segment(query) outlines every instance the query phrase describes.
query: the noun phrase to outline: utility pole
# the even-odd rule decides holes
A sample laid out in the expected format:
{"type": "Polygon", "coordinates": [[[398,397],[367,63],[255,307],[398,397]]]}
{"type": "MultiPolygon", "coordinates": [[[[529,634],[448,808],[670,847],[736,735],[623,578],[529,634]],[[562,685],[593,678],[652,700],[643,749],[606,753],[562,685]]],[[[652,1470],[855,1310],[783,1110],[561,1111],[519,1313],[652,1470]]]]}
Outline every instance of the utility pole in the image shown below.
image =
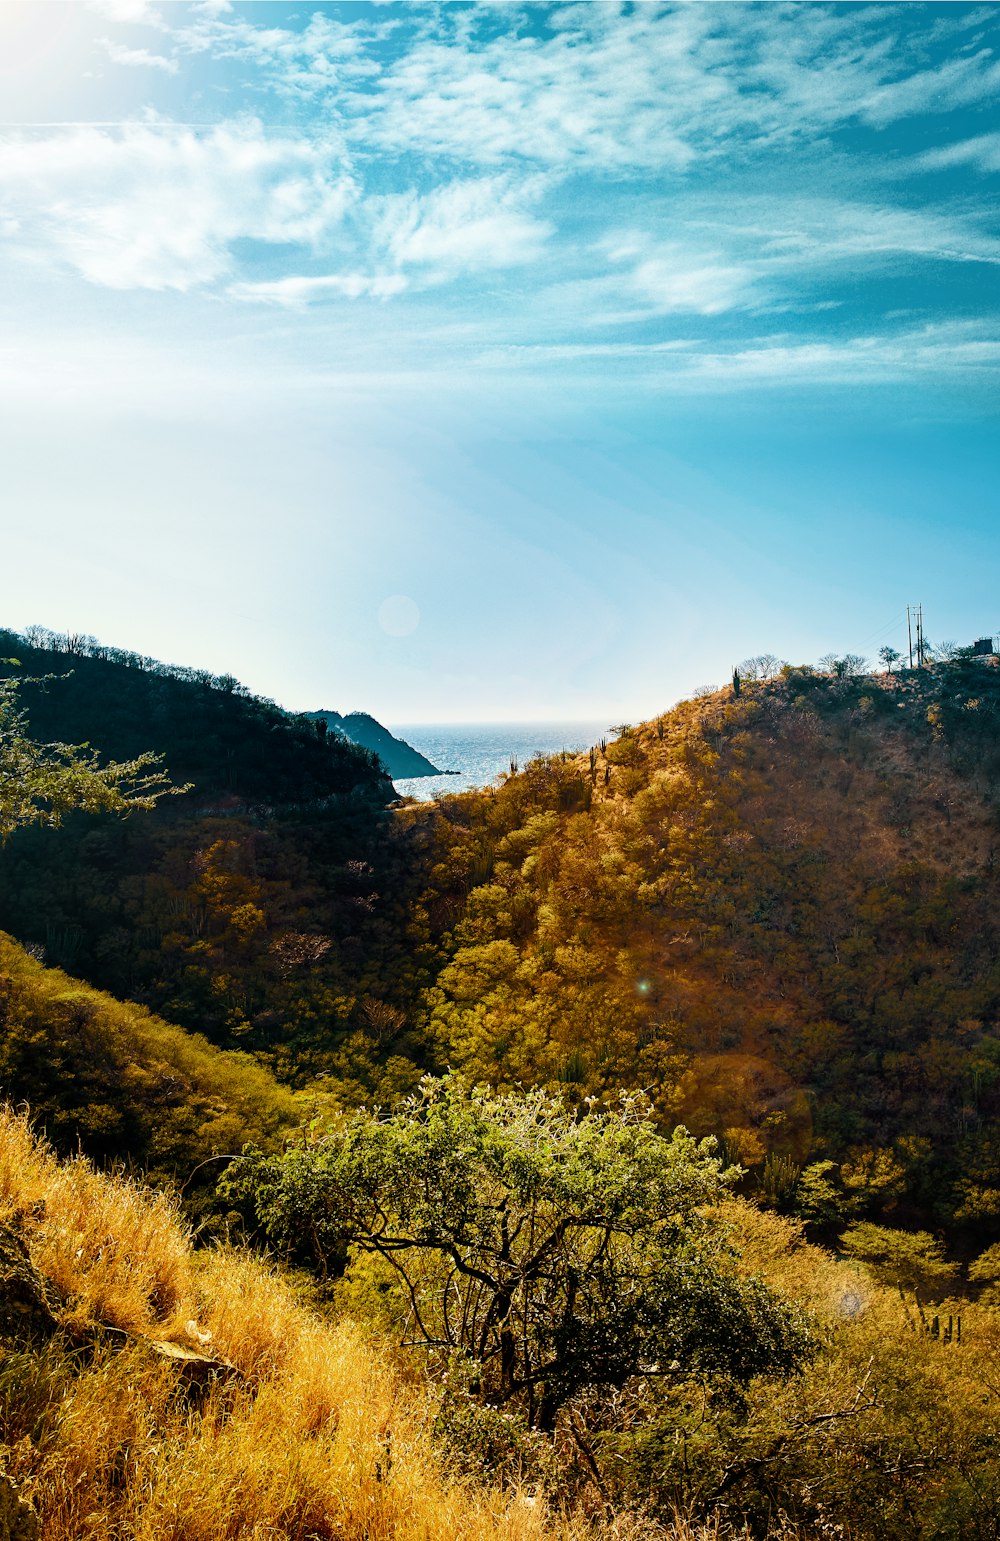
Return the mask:
{"type": "Polygon", "coordinates": [[[909,657],[909,667],[912,671],[913,665],[913,646],[911,616],[911,607],[908,603],[907,608],[908,649],[909,657]]]}
{"type": "Polygon", "coordinates": [[[917,646],[918,660],[918,667],[924,667],[926,653],[924,632],[923,625],[922,602],[918,605],[917,614],[917,630],[918,642],[917,646]]]}

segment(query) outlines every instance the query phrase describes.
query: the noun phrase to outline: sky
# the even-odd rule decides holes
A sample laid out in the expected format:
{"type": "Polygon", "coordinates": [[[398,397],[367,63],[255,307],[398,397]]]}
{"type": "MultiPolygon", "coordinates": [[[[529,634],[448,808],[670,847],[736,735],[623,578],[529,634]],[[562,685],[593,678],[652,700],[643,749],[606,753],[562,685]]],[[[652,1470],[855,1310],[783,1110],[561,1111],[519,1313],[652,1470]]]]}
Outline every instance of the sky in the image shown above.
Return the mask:
{"type": "Polygon", "coordinates": [[[800,662],[905,643],[905,605],[921,601],[932,642],[1000,634],[998,482],[1000,381],[1000,6],[976,4],[482,3],[244,4],[234,0],[0,0],[0,624],[77,631],[166,660],[230,673],[291,709],[367,710],[385,722],[648,718],[758,652],[800,662]]]}

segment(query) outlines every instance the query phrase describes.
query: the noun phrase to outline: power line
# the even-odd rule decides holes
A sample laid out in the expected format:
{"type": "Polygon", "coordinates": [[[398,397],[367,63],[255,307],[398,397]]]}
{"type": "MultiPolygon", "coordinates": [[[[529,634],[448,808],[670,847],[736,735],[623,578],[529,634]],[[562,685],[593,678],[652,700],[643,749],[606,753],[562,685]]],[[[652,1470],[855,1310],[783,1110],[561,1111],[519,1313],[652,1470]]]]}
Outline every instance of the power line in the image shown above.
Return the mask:
{"type": "Polygon", "coordinates": [[[873,642],[878,641],[897,627],[902,625],[906,615],[905,609],[899,613],[890,621],[861,641],[859,645],[866,647],[873,642]]]}

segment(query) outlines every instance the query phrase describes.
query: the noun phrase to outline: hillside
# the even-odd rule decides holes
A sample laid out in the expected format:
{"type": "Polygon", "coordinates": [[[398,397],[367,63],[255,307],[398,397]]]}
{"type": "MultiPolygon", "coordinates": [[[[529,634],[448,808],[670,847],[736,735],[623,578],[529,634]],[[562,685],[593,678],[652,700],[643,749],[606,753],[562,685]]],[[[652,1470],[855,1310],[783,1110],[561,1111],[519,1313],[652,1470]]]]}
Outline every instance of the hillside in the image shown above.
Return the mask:
{"type": "Polygon", "coordinates": [[[401,1007],[420,962],[406,950],[407,890],[386,806],[394,791],[374,755],[244,692],[235,682],[169,668],[82,640],[33,634],[0,634],[0,656],[16,658],[31,732],[38,740],[90,741],[106,756],[126,758],[149,748],[161,752],[176,783],[193,782],[192,790],[127,819],[74,814],[58,829],[24,828],[0,852],[0,924],[51,963],[120,998],[131,999],[226,1048],[249,1050],[299,1084],[322,1072],[349,1080],[359,1096],[367,1095],[384,1074],[378,1046],[393,1039],[403,1042],[389,1090],[414,1078],[423,1050],[402,1032],[401,1007]]]}
{"type": "MultiPolygon", "coordinates": [[[[32,1118],[58,1150],[68,1154],[80,1149],[101,1162],[126,1162],[145,1171],[151,1178],[176,1184],[187,1180],[197,1164],[225,1152],[238,1151],[249,1139],[273,1147],[302,1117],[293,1096],[248,1056],[220,1051],[202,1037],[163,1021],[136,1004],[117,1001],[54,968],[45,968],[10,938],[0,933],[0,1095],[16,1105],[30,1106],[32,1118]]],[[[214,1173],[204,1173],[199,1186],[214,1186],[214,1173]]]]}
{"type": "Polygon", "coordinates": [[[0,629],[0,658],[15,658],[32,732],[39,741],[94,742],[106,756],[128,760],[151,748],[162,752],[175,783],[193,783],[189,804],[227,808],[297,804],[356,792],[384,800],[392,793],[372,755],[339,735],[330,736],[306,719],[286,713],[270,701],[252,695],[233,678],[168,665],[102,644],[93,638],[52,633],[36,626],[23,635],[0,629]]]}
{"type": "Polygon", "coordinates": [[[420,909],[439,952],[438,976],[423,1002],[439,1060],[493,1081],[566,1083],[600,1097],[625,1084],[650,1087],[670,1118],[719,1135],[778,1202],[794,1206],[799,1167],[832,1160],[837,1204],[1000,1229],[1000,884],[996,862],[1000,773],[1000,673],[987,663],[972,660],[904,674],[840,679],[808,670],[690,701],[581,757],[538,761],[494,791],[400,812],[431,871],[420,909]]]}
{"type": "MultiPolygon", "coordinates": [[[[195,696],[243,712],[282,748],[276,774],[286,790],[316,791],[319,776],[361,775],[355,789],[279,803],[249,803],[216,787],[124,821],[76,816],[61,830],[21,830],[0,856],[0,923],[52,963],[226,1047],[248,1051],[286,1082],[331,1093],[346,1102],[390,1101],[427,1071],[451,1066],[494,1083],[567,1085],[581,1097],[642,1085],[655,1095],[663,1119],[719,1135],[765,1201],[830,1226],[862,1214],[1000,1234],[1000,914],[997,872],[1000,670],[974,659],[898,674],[841,678],[805,668],[699,698],[579,755],[537,760],[496,788],[387,812],[388,785],[363,753],[218,687],[171,677],[163,697],[153,671],[91,657],[38,699],[46,730],[61,738],[85,737],[116,754],[165,747],[177,776],[208,760],[195,720],[195,696]],[[136,711],[129,739],[93,707],[135,682],[162,704],[153,738],[136,711]],[[116,669],[98,692],[84,682],[116,669]]],[[[256,791],[273,795],[262,748],[256,791]]],[[[27,660],[34,671],[60,661],[52,654],[27,660]]]]}
{"type": "Polygon", "coordinates": [[[81,1541],[114,1535],[144,1541],[475,1541],[786,1541],[847,1535],[859,1541],[990,1538],[1000,1517],[995,1382],[1000,1353],[1000,1316],[990,1305],[936,1298],[935,1311],[963,1311],[963,1344],[926,1331],[927,1313],[913,1289],[803,1243],[799,1227],[732,1201],[713,1218],[729,1232],[740,1267],[807,1311],[816,1351],[795,1376],[758,1376],[736,1396],[722,1384],[711,1394],[699,1377],[631,1382],[605,1401],[583,1397],[555,1440],[544,1440],[496,1408],[478,1405],[460,1384],[437,1381],[400,1345],[403,1324],[382,1309],[382,1330],[357,1320],[391,1297],[358,1258],[336,1304],[318,1308],[302,1284],[262,1259],[226,1246],[196,1251],[170,1201],[122,1178],[101,1176],[80,1159],[59,1164],[18,1116],[0,1111],[0,1444],[0,1519],[20,1541],[81,1541]],[[575,1460],[572,1434],[582,1414],[590,1432],[575,1460]]]}
{"type": "Polygon", "coordinates": [[[344,715],[330,711],[305,713],[306,720],[324,722],[329,729],[341,734],[353,743],[367,749],[376,755],[392,779],[414,778],[443,774],[426,757],[403,740],[397,738],[375,719],[366,713],[354,712],[344,715]]]}

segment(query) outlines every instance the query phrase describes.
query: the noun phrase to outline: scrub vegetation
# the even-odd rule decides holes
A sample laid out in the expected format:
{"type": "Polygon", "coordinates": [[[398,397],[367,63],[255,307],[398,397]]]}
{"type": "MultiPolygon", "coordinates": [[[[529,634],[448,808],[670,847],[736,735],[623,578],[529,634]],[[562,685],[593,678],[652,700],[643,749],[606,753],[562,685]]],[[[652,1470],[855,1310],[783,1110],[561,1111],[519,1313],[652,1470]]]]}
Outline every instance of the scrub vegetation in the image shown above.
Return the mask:
{"type": "Polygon", "coordinates": [[[405,1537],[924,1538],[993,1538],[1000,1530],[1000,914],[997,872],[1000,673],[990,660],[959,655],[916,671],[832,656],[815,670],[761,658],[649,724],[618,724],[589,754],[536,760],[486,791],[400,807],[374,758],[224,681],[39,632],[3,635],[2,753],[39,777],[20,803],[0,785],[7,837],[0,863],[0,1088],[12,1106],[0,1121],[0,1266],[10,1300],[33,1278],[41,1292],[31,1332],[4,1307],[0,1407],[4,1498],[48,1537],[405,1537]]]}

